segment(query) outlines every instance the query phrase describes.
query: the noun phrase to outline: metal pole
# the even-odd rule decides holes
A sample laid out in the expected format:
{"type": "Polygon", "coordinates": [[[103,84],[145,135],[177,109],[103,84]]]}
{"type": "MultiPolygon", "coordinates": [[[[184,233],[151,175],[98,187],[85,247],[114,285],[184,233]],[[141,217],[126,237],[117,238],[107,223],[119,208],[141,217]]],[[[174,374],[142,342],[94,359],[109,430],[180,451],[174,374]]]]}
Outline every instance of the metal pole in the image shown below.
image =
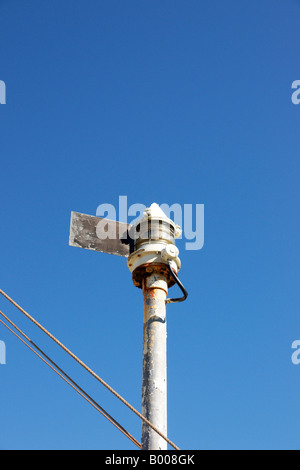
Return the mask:
{"type": "MultiPolygon", "coordinates": [[[[143,374],[142,397],[142,414],[156,427],[165,435],[167,435],[167,370],[166,339],[167,335],[166,328],[166,301],[168,290],[168,285],[166,276],[162,274],[160,269],[153,267],[153,273],[143,278],[144,310],[143,356],[143,374]]],[[[142,450],[167,450],[167,442],[162,438],[152,429],[148,425],[143,422],[142,427],[142,450]]]]}

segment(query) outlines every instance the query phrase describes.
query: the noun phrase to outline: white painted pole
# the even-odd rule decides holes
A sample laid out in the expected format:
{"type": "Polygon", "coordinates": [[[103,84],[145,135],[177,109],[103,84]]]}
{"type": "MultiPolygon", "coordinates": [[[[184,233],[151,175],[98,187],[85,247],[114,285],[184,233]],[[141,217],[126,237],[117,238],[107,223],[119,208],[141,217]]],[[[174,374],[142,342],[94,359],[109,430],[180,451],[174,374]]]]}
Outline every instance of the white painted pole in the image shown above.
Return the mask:
{"type": "MultiPolygon", "coordinates": [[[[167,361],[166,340],[167,336],[166,323],[166,301],[168,290],[168,286],[166,277],[153,268],[153,274],[143,279],[144,307],[143,361],[142,409],[142,414],[157,428],[167,437],[167,361]]],[[[167,442],[152,429],[148,425],[142,422],[142,450],[167,450],[167,442]]]]}

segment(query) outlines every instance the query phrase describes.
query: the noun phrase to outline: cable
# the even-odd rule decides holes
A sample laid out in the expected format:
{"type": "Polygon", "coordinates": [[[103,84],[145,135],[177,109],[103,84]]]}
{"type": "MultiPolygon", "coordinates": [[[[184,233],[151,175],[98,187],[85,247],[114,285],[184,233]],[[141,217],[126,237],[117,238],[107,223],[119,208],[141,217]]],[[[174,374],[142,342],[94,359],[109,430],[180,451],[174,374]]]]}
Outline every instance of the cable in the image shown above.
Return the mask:
{"type": "Polygon", "coordinates": [[[104,386],[124,404],[141,419],[176,450],[180,450],[177,446],[158,429],[146,418],[109,385],[93,371],[65,346],[39,323],[21,307],[2,290],[0,288],[0,294],[2,295],[19,310],[39,328],[59,346],[79,364],[97,380],[104,386]]]}
{"type": "Polygon", "coordinates": [[[0,315],[6,319],[28,342],[44,356],[48,360],[46,360],[32,348],[19,336],[7,325],[0,318],[0,322],[24,344],[38,357],[46,364],[60,377],[69,385],[83,398],[89,403],[107,419],[139,448],[141,449],[141,444],[122,426],[108,413],[86,392],[72,379],[50,358],[20,329],[0,310],[0,315]]]}
{"type": "Polygon", "coordinates": [[[141,449],[141,444],[127,431],[111,416],[92,398],[74,381],[70,377],[52,360],[23,332],[2,312],[0,310],[0,314],[21,334],[25,338],[47,359],[51,362],[53,366],[57,368],[61,373],[60,374],[46,361],[38,354],[25,342],[17,335],[0,319],[0,322],[5,326],[17,337],[30,349],[39,357],[53,370],[75,390],[84,398],[105,417],[121,431],[127,437],[135,444],[141,449]],[[60,375],[63,374],[68,380],[60,375]],[[70,385],[69,381],[72,383],[70,385]]]}
{"type": "Polygon", "coordinates": [[[168,266],[170,274],[174,280],[175,282],[180,288],[183,294],[184,294],[183,297],[178,298],[168,299],[165,301],[168,303],[175,303],[182,302],[186,300],[188,296],[188,293],[179,279],[177,275],[174,270],[173,270],[170,262],[168,262],[168,266]]]}

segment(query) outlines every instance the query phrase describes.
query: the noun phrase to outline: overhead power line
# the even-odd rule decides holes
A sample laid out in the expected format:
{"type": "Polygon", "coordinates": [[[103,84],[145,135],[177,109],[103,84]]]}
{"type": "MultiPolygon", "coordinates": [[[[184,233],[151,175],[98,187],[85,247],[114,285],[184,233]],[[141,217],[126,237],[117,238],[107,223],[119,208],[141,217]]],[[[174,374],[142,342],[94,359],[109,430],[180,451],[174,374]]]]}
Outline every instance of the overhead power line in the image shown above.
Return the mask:
{"type": "Polygon", "coordinates": [[[8,321],[33,347],[33,348],[16,333],[4,322],[0,318],[0,323],[2,324],[16,337],[26,346],[61,378],[69,385],[83,398],[89,403],[120,431],[129,439],[139,448],[141,448],[141,444],[119,423],[107,412],[84,390],[66,373],[40,348],[19,328],[0,310],[0,315],[8,321]],[[34,350],[34,348],[41,353],[41,355],[34,350]]]}
{"type": "Polygon", "coordinates": [[[44,327],[38,322],[28,313],[10,297],[2,290],[0,288],[0,294],[2,295],[13,305],[20,311],[40,329],[59,346],[98,381],[106,388],[124,404],[133,412],[145,423],[167,442],[176,450],[180,450],[178,446],[177,446],[158,429],[146,418],[108,384],[91,369],[73,353],[56,338],[44,327]]]}

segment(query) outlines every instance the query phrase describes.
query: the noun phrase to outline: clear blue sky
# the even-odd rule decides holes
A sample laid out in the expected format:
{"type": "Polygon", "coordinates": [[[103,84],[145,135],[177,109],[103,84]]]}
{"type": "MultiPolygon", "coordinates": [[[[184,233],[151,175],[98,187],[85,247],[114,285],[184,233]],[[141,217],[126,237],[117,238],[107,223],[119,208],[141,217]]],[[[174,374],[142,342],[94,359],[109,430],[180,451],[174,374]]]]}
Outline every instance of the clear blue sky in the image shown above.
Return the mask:
{"type": "MultiPolygon", "coordinates": [[[[68,247],[69,222],[71,210],[95,215],[99,203],[117,204],[119,195],[128,195],[128,203],[205,204],[205,245],[201,251],[186,251],[180,240],[182,267],[180,276],[190,294],[188,302],[168,306],[168,436],[183,449],[299,448],[300,406],[299,402],[300,368],[291,363],[291,343],[300,338],[299,307],[299,155],[300,107],[292,104],[291,82],[300,79],[300,1],[261,0],[167,0],[86,0],[1,0],[0,5],[0,77],[7,85],[7,105],[0,105],[0,136],[1,252],[0,287],[6,291],[136,407],[141,410],[142,332],[143,301],[141,291],[134,287],[124,258],[68,247]]],[[[7,365],[1,365],[0,449],[134,449],[133,445],[59,379],[1,325],[0,337],[7,345],[7,365]]],[[[140,420],[67,357],[2,298],[0,307],[49,353],[115,417],[140,439],[140,420]]]]}

